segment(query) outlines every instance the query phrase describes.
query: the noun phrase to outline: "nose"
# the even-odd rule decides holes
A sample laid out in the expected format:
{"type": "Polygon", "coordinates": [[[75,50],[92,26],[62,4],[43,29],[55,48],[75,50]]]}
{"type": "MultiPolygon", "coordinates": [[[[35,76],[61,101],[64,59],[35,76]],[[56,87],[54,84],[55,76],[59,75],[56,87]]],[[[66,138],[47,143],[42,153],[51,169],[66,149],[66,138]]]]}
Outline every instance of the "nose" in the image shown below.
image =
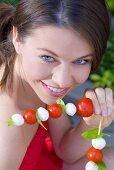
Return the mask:
{"type": "Polygon", "coordinates": [[[53,69],[53,71],[52,80],[58,85],[59,85],[60,88],[68,88],[72,86],[73,82],[72,70],[71,69],[69,65],[64,65],[62,64],[58,66],[53,69]]]}

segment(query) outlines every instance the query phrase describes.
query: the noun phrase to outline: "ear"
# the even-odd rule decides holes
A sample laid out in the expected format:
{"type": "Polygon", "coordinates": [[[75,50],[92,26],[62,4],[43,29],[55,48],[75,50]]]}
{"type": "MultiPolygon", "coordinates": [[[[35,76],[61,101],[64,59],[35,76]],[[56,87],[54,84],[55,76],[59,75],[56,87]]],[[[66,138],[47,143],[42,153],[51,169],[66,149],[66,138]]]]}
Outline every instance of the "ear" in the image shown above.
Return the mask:
{"type": "Polygon", "coordinates": [[[13,30],[12,35],[13,33],[13,37],[12,41],[14,46],[17,53],[18,54],[20,54],[21,53],[20,48],[21,43],[18,36],[17,28],[13,26],[13,30]]]}

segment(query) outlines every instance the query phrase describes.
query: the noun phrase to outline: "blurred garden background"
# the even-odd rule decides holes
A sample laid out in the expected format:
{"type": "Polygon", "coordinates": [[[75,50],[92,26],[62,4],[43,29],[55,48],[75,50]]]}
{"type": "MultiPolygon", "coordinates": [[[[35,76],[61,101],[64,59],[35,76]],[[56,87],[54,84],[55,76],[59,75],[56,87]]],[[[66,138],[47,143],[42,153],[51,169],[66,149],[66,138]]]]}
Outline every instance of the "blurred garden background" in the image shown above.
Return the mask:
{"type": "MultiPolygon", "coordinates": [[[[109,10],[111,14],[112,22],[111,26],[110,35],[107,45],[107,49],[104,55],[103,59],[97,72],[91,74],[90,78],[89,76],[89,81],[91,81],[94,87],[111,87],[113,90],[114,92],[114,0],[106,0],[107,4],[108,4],[109,10]]],[[[0,2],[11,3],[9,4],[16,5],[17,0],[0,0],[0,2]]],[[[93,0],[93,4],[94,2],[94,0],[93,0]]]]}
{"type": "Polygon", "coordinates": [[[107,49],[104,55],[103,59],[97,72],[93,74],[90,76],[90,80],[92,80],[94,84],[95,87],[101,86],[102,87],[111,87],[113,90],[114,92],[114,0],[106,0],[108,4],[111,15],[111,27],[109,40],[107,44],[107,49]]]}

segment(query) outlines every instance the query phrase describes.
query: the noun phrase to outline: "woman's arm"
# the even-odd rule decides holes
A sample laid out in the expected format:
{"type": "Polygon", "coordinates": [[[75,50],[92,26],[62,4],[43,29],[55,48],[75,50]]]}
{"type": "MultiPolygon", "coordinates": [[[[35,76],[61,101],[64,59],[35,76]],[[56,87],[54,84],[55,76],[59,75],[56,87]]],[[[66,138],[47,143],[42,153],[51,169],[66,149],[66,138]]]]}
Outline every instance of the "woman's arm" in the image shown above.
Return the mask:
{"type": "Polygon", "coordinates": [[[59,157],[60,157],[65,161],[69,163],[72,163],[79,159],[83,156],[84,156],[87,150],[91,145],[91,142],[82,138],[81,135],[83,131],[90,129],[90,126],[87,126],[83,120],[80,123],[76,128],[72,128],[70,121],[68,120],[67,119],[69,118],[62,118],[62,120],[51,120],[49,121],[50,131],[52,138],[54,144],[55,150],[59,157]]]}
{"type": "MultiPolygon", "coordinates": [[[[104,154],[103,160],[106,164],[108,170],[113,170],[114,168],[114,160],[113,162],[114,158],[114,148],[110,148],[112,147],[108,148],[105,148],[103,151],[103,156],[104,154]]],[[[63,169],[61,170],[75,170],[73,169],[84,170],[85,168],[85,166],[88,161],[86,158],[87,157],[82,157],[82,158],[78,160],[78,161],[73,164],[69,164],[64,162],[63,165],[63,169]]]]}
{"type": "Polygon", "coordinates": [[[60,157],[65,161],[69,163],[73,163],[80,159],[84,156],[86,152],[91,146],[91,141],[86,140],[81,137],[82,132],[83,132],[94,127],[94,128],[99,127],[99,122],[100,124],[101,117],[103,117],[102,126],[103,128],[109,126],[113,120],[114,118],[113,97],[111,89],[107,89],[109,90],[107,94],[104,89],[100,88],[99,87],[99,91],[98,95],[100,96],[98,100],[98,98],[96,93],[94,92],[96,91],[90,91],[86,92],[86,97],[87,97],[91,98],[94,104],[95,111],[96,109],[97,111],[96,106],[100,110],[99,114],[97,113],[95,113],[91,116],[87,118],[84,118],[81,122],[76,128],[72,128],[70,121],[66,114],[63,114],[63,116],[57,120],[51,119],[49,121],[50,134],[51,134],[55,149],[55,150],[59,157],[60,157]],[[105,113],[101,110],[105,109],[103,108],[107,109],[107,115],[102,115],[105,113]],[[107,98],[107,103],[103,103],[106,101],[107,98]],[[111,112],[109,113],[108,111],[110,110],[111,112]],[[103,105],[102,107],[101,109],[101,105],[103,105]],[[105,101],[104,99],[105,97],[105,101]]]}

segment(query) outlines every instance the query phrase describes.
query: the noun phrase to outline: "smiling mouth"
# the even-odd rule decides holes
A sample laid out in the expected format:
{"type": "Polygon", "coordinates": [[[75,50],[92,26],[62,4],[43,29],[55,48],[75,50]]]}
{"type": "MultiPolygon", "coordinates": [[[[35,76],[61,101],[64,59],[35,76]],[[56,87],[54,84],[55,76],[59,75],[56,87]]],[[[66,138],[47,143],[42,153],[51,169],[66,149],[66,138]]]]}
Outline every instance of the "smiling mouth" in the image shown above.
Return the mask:
{"type": "Polygon", "coordinates": [[[47,84],[47,88],[48,88],[52,91],[58,93],[63,91],[67,89],[54,88],[56,87],[48,86],[47,84]]]}
{"type": "Polygon", "coordinates": [[[47,88],[47,90],[49,93],[50,94],[53,96],[58,97],[62,96],[66,94],[68,90],[68,88],[58,88],[47,85],[46,84],[42,82],[43,85],[46,90],[47,88]]]}

